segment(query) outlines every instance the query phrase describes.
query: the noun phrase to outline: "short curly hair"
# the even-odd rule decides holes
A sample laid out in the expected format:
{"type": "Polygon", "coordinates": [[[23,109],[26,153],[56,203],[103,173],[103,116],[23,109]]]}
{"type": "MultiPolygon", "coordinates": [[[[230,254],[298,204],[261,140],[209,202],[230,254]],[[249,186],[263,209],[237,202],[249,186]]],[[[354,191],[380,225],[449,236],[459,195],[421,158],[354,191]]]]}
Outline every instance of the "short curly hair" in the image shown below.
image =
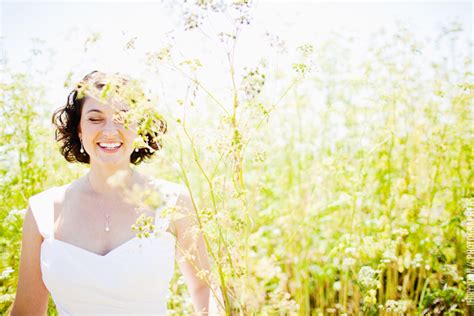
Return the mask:
{"type": "MultiPolygon", "coordinates": [[[[128,76],[118,73],[111,75],[95,70],[85,76],[68,95],[67,104],[55,110],[52,116],[52,123],[56,126],[55,135],[55,140],[60,142],[60,152],[68,162],[76,162],[90,164],[90,157],[87,152],[81,153],[81,142],[78,134],[82,111],[86,96],[90,95],[91,89],[98,91],[102,91],[104,87],[109,88],[107,79],[112,77],[116,80],[113,81],[116,91],[127,85],[130,81],[128,76]]],[[[154,128],[146,130],[144,137],[141,135],[146,141],[147,147],[138,149],[133,151],[130,157],[130,162],[136,165],[151,158],[154,153],[162,148],[161,138],[167,131],[167,125],[165,120],[159,114],[158,117],[152,117],[152,121],[154,128]]],[[[145,96],[142,90],[133,92],[145,96]]],[[[144,118],[139,120],[139,124],[146,121],[144,118]]],[[[133,98],[129,101],[136,102],[133,98]]]]}

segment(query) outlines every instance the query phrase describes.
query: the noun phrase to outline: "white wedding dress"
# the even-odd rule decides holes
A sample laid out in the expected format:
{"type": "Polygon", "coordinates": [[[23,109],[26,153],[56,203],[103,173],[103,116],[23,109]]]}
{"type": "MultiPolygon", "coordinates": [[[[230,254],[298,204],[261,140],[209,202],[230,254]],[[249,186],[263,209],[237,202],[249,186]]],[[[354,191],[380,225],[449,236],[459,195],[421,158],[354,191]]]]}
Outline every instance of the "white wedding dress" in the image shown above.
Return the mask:
{"type": "Polygon", "coordinates": [[[166,230],[170,221],[159,216],[161,211],[168,206],[173,206],[184,187],[174,183],[162,180],[156,180],[157,187],[164,198],[165,204],[156,210],[155,227],[159,234],[149,238],[133,238],[102,256],[54,238],[54,212],[53,201],[58,194],[62,194],[70,184],[51,188],[33,196],[28,201],[40,232],[44,238],[41,248],[41,266],[42,278],[54,301],[59,315],[166,315],[168,287],[174,271],[175,253],[175,236],[166,230]]]}

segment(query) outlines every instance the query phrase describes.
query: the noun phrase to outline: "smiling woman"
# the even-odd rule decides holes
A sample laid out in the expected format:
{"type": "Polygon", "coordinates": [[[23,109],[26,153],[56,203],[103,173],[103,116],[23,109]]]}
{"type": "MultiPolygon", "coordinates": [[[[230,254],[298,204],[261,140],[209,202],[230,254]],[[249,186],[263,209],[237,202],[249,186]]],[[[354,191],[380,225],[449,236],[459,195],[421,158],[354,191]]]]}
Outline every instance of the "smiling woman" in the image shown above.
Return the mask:
{"type": "Polygon", "coordinates": [[[60,152],[68,162],[78,162],[90,165],[90,170],[86,175],[68,184],[51,188],[29,198],[29,203],[23,226],[22,245],[17,292],[10,315],[22,315],[45,314],[48,303],[48,293],[53,297],[59,315],[151,314],[164,315],[167,311],[166,297],[176,258],[187,284],[195,309],[199,312],[208,312],[210,291],[209,283],[200,276],[209,272],[209,264],[207,250],[198,226],[192,201],[182,185],[161,179],[153,179],[130,168],[150,157],[161,148],[160,138],[166,131],[166,123],[156,111],[146,107],[149,102],[133,80],[117,74],[111,76],[95,71],[86,76],[69,95],[67,104],[53,113],[53,122],[56,127],[56,139],[60,144],[60,152]],[[173,219],[163,217],[163,210],[176,210],[173,219]]]}
{"type": "MultiPolygon", "coordinates": [[[[93,71],[84,77],[74,90],[69,95],[67,104],[56,111],[53,115],[52,122],[57,127],[56,134],[56,140],[62,143],[61,152],[68,162],[76,162],[89,163],[93,148],[86,144],[85,149],[81,141],[80,128],[87,127],[91,124],[104,124],[104,114],[114,114],[114,120],[118,122],[124,122],[124,127],[127,126],[124,115],[119,113],[127,112],[131,106],[138,114],[142,113],[136,106],[150,101],[139,88],[138,84],[125,76],[118,74],[110,76],[98,71],[93,71]],[[82,115],[87,115],[87,121],[81,120],[82,115]],[[113,101],[109,104],[103,104],[107,101],[113,101]]],[[[137,148],[130,154],[130,162],[136,164],[150,158],[156,150],[160,149],[162,145],[160,139],[167,131],[167,123],[155,110],[140,119],[141,123],[152,122],[147,128],[141,128],[136,132],[141,132],[140,137],[145,140],[143,148],[137,148]]]]}

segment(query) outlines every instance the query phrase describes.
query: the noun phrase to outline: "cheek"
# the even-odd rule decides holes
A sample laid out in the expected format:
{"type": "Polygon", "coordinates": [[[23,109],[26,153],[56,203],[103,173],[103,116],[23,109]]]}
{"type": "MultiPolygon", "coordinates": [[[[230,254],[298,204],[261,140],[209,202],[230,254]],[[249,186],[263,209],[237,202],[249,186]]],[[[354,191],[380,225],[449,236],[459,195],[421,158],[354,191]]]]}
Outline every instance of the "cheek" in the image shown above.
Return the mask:
{"type": "Polygon", "coordinates": [[[125,134],[127,142],[130,144],[133,144],[136,137],[137,139],[138,135],[136,132],[137,131],[132,130],[128,129],[130,130],[126,130],[125,134]]]}
{"type": "Polygon", "coordinates": [[[90,124],[86,122],[85,122],[81,124],[81,133],[83,136],[84,137],[91,137],[97,132],[98,128],[98,126],[94,126],[94,124],[90,124]]]}

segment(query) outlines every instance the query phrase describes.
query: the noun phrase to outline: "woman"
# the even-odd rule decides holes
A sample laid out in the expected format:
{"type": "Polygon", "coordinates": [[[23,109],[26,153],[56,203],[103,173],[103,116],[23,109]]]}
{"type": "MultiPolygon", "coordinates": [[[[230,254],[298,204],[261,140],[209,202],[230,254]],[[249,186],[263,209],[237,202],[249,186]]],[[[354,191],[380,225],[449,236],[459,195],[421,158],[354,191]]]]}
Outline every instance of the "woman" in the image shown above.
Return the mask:
{"type": "Polygon", "coordinates": [[[53,122],[56,126],[56,140],[61,142],[61,152],[67,161],[89,164],[91,168],[86,175],[66,185],[49,189],[30,198],[24,221],[17,293],[9,315],[45,315],[48,304],[48,292],[53,296],[59,315],[113,315],[117,314],[138,315],[148,314],[161,315],[166,314],[166,295],[176,259],[187,284],[195,311],[200,314],[207,314],[210,294],[209,283],[199,277],[210,267],[202,235],[188,233],[199,231],[191,199],[185,192],[184,187],[167,181],[150,179],[131,168],[131,164],[137,164],[151,157],[162,146],[158,137],[166,132],[165,121],[149,115],[136,120],[126,119],[132,105],[140,104],[142,95],[130,94],[130,88],[136,88],[128,78],[118,74],[111,76],[95,71],[83,78],[69,96],[67,104],[54,113],[53,122]],[[173,206],[183,216],[173,219],[166,219],[159,213],[173,206]],[[158,193],[161,202],[157,208],[141,202],[153,197],[152,193],[158,193]],[[156,125],[143,130],[144,123],[151,117],[156,125]],[[139,191],[143,194],[136,200],[139,191]],[[143,234],[138,237],[136,230],[143,234]]]}

